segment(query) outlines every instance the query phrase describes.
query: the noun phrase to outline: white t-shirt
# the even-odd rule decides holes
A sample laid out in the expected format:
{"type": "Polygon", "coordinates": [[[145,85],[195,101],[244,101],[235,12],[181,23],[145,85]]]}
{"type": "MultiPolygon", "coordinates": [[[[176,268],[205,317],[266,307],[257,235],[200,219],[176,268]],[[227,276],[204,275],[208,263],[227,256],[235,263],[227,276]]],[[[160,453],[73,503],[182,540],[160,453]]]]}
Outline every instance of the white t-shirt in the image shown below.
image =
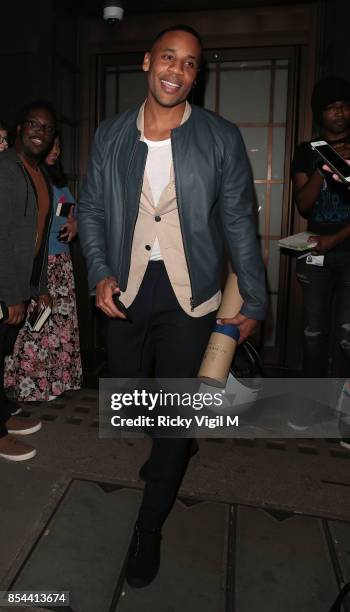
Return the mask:
{"type": "MultiPolygon", "coordinates": [[[[162,193],[169,183],[171,169],[172,159],[171,138],[160,141],[150,141],[145,138],[144,140],[147,145],[149,150],[145,169],[152,193],[155,206],[157,207],[162,193]]],[[[157,236],[151,250],[150,260],[155,261],[163,259],[161,253],[158,239],[157,236]]]]}

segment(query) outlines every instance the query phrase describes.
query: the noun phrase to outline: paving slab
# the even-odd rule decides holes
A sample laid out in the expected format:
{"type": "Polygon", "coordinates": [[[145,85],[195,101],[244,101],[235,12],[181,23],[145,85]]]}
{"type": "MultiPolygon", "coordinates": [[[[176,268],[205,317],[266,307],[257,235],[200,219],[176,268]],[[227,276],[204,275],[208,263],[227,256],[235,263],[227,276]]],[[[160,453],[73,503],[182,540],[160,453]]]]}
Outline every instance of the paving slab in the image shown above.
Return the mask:
{"type": "Polygon", "coordinates": [[[15,464],[8,462],[2,462],[0,466],[1,507],[0,520],[0,590],[6,590],[7,577],[11,567],[19,563],[30,547],[39,535],[48,518],[56,506],[62,494],[69,482],[60,472],[15,464]]]}
{"type": "Polygon", "coordinates": [[[237,514],[235,575],[236,595],[236,611],[241,612],[250,612],[257,610],[261,612],[268,612],[280,610],[284,612],[328,612],[338,593],[338,587],[323,527],[322,521],[316,518],[279,513],[275,516],[263,510],[243,507],[239,507],[237,514]]]}
{"type": "Polygon", "coordinates": [[[21,572],[12,586],[13,590],[23,590],[70,591],[70,607],[73,612],[108,612],[126,556],[132,531],[140,501],[140,493],[132,489],[119,489],[115,487],[103,487],[96,483],[84,481],[74,481],[21,572]]]}
{"type": "MultiPolygon", "coordinates": [[[[331,541],[330,544],[331,552],[335,557],[335,566],[340,584],[350,582],[350,524],[348,523],[337,521],[327,521],[331,541]]],[[[348,607],[346,611],[350,610],[350,595],[348,595],[346,599],[348,607]]]]}

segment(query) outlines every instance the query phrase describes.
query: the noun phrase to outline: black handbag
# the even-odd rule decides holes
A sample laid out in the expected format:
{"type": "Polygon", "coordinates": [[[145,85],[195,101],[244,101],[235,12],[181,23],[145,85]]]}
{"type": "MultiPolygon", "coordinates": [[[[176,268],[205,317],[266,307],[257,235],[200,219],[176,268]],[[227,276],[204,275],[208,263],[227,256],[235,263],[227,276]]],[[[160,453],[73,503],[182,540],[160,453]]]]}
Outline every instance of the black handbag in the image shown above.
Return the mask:
{"type": "Polygon", "coordinates": [[[259,378],[264,377],[264,371],[261,359],[259,354],[253,345],[248,340],[242,344],[237,346],[236,351],[231,366],[230,371],[233,376],[238,379],[243,378],[259,378]]]}

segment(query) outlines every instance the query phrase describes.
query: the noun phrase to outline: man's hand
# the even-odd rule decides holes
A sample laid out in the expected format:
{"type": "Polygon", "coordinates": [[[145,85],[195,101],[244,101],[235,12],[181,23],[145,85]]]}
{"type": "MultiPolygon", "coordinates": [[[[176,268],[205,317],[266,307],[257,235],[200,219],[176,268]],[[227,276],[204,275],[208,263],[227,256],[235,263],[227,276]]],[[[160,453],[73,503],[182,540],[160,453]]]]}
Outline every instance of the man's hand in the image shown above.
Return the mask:
{"type": "Polygon", "coordinates": [[[48,294],[44,294],[40,295],[36,301],[37,304],[40,308],[43,304],[45,307],[50,306],[51,308],[52,304],[52,300],[51,296],[47,293],[48,294]]]}
{"type": "Polygon", "coordinates": [[[117,285],[117,280],[113,277],[107,277],[99,282],[96,286],[96,297],[95,302],[97,307],[101,309],[106,315],[113,318],[117,318],[126,319],[125,315],[119,311],[113,301],[112,296],[115,293],[119,295],[120,291],[117,285]]]}
{"type": "Polygon", "coordinates": [[[227,318],[223,319],[217,319],[217,324],[232,324],[238,327],[240,332],[240,336],[238,344],[242,343],[250,336],[256,331],[259,322],[255,319],[249,318],[244,315],[240,313],[234,317],[230,319],[227,318]]]}
{"type": "Polygon", "coordinates": [[[316,243],[316,245],[312,247],[311,253],[314,254],[321,255],[326,253],[330,250],[334,248],[338,243],[337,235],[336,233],[332,235],[315,236],[311,236],[308,240],[308,242],[316,243]]]}
{"type": "Polygon", "coordinates": [[[10,325],[16,325],[20,324],[23,320],[25,316],[26,312],[26,307],[25,305],[22,301],[21,303],[14,305],[8,306],[8,310],[9,314],[8,319],[4,322],[10,325]]]}

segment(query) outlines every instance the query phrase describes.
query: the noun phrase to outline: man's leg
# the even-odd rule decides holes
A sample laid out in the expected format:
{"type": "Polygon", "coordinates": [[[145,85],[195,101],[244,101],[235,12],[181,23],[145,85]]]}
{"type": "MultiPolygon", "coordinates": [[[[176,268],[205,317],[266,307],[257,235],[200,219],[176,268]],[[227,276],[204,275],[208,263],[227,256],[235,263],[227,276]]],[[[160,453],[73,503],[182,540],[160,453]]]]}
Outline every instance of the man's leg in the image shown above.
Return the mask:
{"type": "MultiPolygon", "coordinates": [[[[120,321],[109,322],[108,344],[110,375],[123,378],[138,377],[190,378],[196,375],[215,320],[215,312],[203,318],[191,318],[183,312],[178,303],[170,284],[164,265],[159,262],[149,265],[137,297],[129,310],[134,323],[130,324],[120,321]]],[[[145,472],[145,490],[131,546],[127,572],[128,583],[135,587],[145,586],[153,580],[157,573],[159,565],[160,529],[173,504],[188,462],[192,440],[187,439],[154,438],[151,453],[145,472]]]]}
{"type": "Polygon", "coordinates": [[[10,413],[4,388],[4,372],[5,348],[7,330],[8,326],[2,322],[0,322],[0,437],[7,435],[6,422],[10,416],[10,413]]]}
{"type": "MultiPolygon", "coordinates": [[[[154,435],[151,455],[143,469],[145,473],[145,487],[141,506],[130,549],[126,575],[129,585],[135,587],[145,587],[157,576],[160,560],[160,552],[161,528],[173,505],[190,457],[191,446],[194,441],[190,438],[163,438],[154,435]]],[[[170,284],[164,266],[159,266],[153,314],[151,319],[150,336],[155,355],[155,377],[160,378],[191,378],[196,376],[215,321],[215,312],[200,318],[190,317],[180,308],[170,284]]]]}
{"type": "Polygon", "coordinates": [[[39,421],[24,419],[20,420],[15,417],[11,416],[14,405],[7,397],[4,388],[4,357],[12,351],[19,327],[12,327],[4,323],[0,322],[0,457],[12,461],[21,461],[29,459],[35,456],[36,452],[34,448],[11,435],[13,433],[21,435],[25,435],[36,432],[41,426],[39,421]]]}
{"type": "Polygon", "coordinates": [[[329,353],[329,335],[331,312],[331,302],[335,284],[335,280],[333,272],[327,265],[319,266],[306,264],[305,258],[297,263],[297,273],[298,279],[302,287],[303,297],[303,372],[305,377],[312,378],[319,378],[327,376],[329,353]]]}
{"type": "MultiPolygon", "coordinates": [[[[209,340],[215,320],[215,312],[200,318],[189,317],[179,306],[170,284],[164,267],[160,275],[158,310],[152,321],[152,332],[155,349],[155,377],[160,378],[193,378],[197,375],[203,355],[209,340]]],[[[146,528],[161,528],[173,504],[187,466],[193,441],[191,438],[168,438],[154,437],[151,454],[147,463],[146,482],[143,500],[139,514],[139,523],[146,528]]]]}
{"type": "Polygon", "coordinates": [[[335,317],[335,326],[336,340],[334,350],[332,368],[332,374],[336,379],[343,378],[348,378],[341,391],[337,407],[339,411],[339,428],[341,437],[340,444],[350,450],[350,398],[349,394],[350,358],[350,253],[338,253],[339,266],[336,271],[337,275],[335,317]]]}
{"type": "Polygon", "coordinates": [[[336,287],[335,322],[336,346],[332,371],[332,375],[336,377],[349,377],[350,371],[350,254],[340,253],[338,255],[339,263],[343,264],[335,269],[336,277],[336,287]]]}

